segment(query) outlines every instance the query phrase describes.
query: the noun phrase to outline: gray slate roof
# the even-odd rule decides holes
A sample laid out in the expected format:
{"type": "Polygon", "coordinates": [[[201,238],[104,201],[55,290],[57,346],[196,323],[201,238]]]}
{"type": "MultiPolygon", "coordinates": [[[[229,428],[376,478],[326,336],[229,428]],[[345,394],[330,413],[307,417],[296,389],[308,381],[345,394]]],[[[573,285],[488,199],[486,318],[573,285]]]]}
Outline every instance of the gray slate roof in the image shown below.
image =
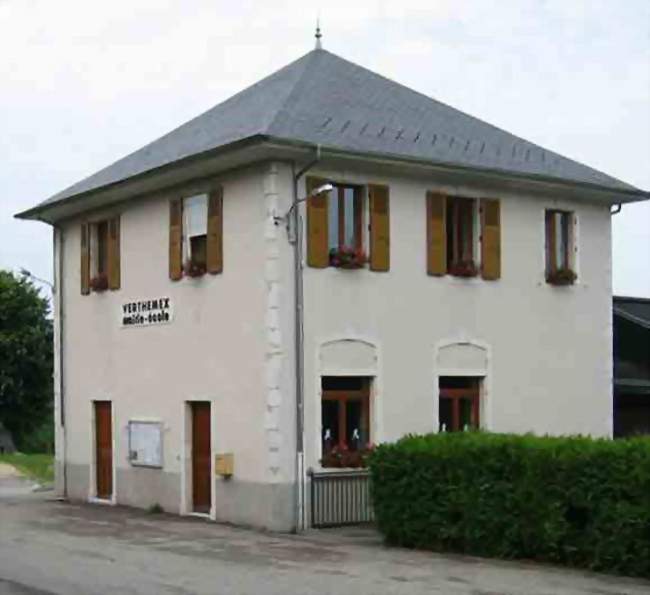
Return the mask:
{"type": "Polygon", "coordinates": [[[321,49],[316,49],[164,136],[48,199],[41,206],[112,184],[191,156],[258,135],[311,143],[319,143],[325,147],[422,159],[433,162],[513,172],[517,174],[558,178],[566,181],[589,183],[618,190],[637,191],[634,187],[591,168],[542,148],[321,49]]]}

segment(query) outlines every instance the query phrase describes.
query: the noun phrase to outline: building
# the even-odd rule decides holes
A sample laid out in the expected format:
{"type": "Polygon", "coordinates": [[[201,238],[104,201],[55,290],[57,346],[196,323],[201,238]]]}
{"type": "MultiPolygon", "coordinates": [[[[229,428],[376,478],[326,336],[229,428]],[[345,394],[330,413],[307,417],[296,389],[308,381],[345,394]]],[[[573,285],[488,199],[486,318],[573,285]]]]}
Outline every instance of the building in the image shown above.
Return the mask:
{"type": "Polygon", "coordinates": [[[300,528],[305,521],[308,470],[355,465],[368,444],[397,439],[406,433],[479,427],[500,432],[612,435],[611,206],[649,198],[646,192],[535,145],[318,48],[163,137],[18,216],[46,221],[54,226],[56,287],[56,439],[57,487],[70,497],[146,507],[158,503],[166,510],[280,530],[300,528]]]}
{"type": "Polygon", "coordinates": [[[613,299],[613,340],[614,362],[614,436],[620,437],[641,434],[650,434],[650,299],[616,296],[613,299]]]}

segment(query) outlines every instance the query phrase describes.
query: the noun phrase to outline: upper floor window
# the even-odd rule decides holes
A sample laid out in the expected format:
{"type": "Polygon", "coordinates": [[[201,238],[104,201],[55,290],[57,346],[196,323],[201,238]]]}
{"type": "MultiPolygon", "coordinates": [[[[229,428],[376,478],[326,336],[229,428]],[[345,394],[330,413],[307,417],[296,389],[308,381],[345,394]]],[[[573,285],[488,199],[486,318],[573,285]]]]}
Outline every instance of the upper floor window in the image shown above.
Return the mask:
{"type": "Polygon", "coordinates": [[[359,187],[342,185],[334,185],[333,189],[329,191],[327,199],[328,221],[328,247],[329,265],[344,268],[358,268],[364,266],[366,260],[363,248],[362,225],[362,196],[359,187]]]}
{"type": "Polygon", "coordinates": [[[223,193],[221,186],[216,186],[208,193],[194,194],[172,200],[170,204],[169,265],[169,275],[172,280],[178,280],[185,276],[198,277],[208,273],[215,274],[223,271],[223,215],[222,211],[223,193]]]}
{"type": "Polygon", "coordinates": [[[371,271],[388,271],[390,262],[389,187],[372,183],[365,186],[342,183],[332,183],[332,190],[315,194],[310,194],[325,184],[327,180],[309,177],[307,183],[307,262],[310,267],[321,268],[333,267],[358,269],[364,267],[367,262],[371,271]],[[366,218],[368,222],[368,234],[365,233],[365,222],[366,218]],[[369,255],[365,252],[367,242],[369,255]]]}
{"type": "Polygon", "coordinates": [[[120,285],[120,220],[118,216],[110,219],[96,221],[82,224],[81,229],[81,294],[88,294],[91,290],[97,292],[109,289],[118,289],[120,285]]]}
{"type": "Polygon", "coordinates": [[[447,270],[449,274],[457,276],[473,276],[477,275],[475,242],[476,200],[469,198],[448,198],[446,211],[447,241],[447,270]]]}
{"type": "Polygon", "coordinates": [[[183,219],[183,268],[186,275],[197,276],[204,274],[207,268],[207,238],[208,216],[208,194],[200,194],[184,198],[182,203],[183,219]]]}
{"type": "Polygon", "coordinates": [[[546,265],[545,270],[547,282],[556,285],[565,285],[572,284],[576,278],[574,267],[574,255],[575,251],[574,240],[574,216],[572,212],[550,209],[545,212],[546,265]]]}
{"type": "Polygon", "coordinates": [[[496,199],[478,199],[462,197],[449,197],[442,193],[429,191],[427,195],[426,207],[427,235],[426,253],[428,274],[436,276],[452,275],[462,277],[475,277],[480,272],[482,277],[487,280],[499,280],[501,273],[500,202],[496,199]]]}

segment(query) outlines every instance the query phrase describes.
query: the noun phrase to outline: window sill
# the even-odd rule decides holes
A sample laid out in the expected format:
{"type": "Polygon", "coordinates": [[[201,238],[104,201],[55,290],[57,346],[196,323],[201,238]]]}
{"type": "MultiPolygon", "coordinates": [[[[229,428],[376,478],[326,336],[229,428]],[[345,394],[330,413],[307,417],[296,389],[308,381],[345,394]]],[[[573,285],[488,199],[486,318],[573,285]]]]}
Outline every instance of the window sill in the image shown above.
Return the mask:
{"type": "Polygon", "coordinates": [[[478,273],[479,273],[477,265],[473,262],[463,262],[454,264],[448,266],[447,274],[454,277],[463,278],[473,278],[478,277],[478,273]]]}
{"type": "Polygon", "coordinates": [[[187,260],[183,267],[183,278],[191,278],[196,279],[205,276],[207,272],[207,267],[201,264],[197,264],[187,260]]]}
{"type": "Polygon", "coordinates": [[[575,272],[569,269],[565,269],[550,274],[546,274],[545,280],[547,284],[555,286],[570,286],[575,284],[577,280],[577,276],[575,272]]]}

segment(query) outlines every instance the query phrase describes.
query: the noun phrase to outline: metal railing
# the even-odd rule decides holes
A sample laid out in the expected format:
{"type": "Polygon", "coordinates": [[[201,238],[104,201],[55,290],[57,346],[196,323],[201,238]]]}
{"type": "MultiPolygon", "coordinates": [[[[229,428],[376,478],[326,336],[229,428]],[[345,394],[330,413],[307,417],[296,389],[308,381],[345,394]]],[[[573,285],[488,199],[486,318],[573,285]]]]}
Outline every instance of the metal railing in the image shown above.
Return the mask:
{"type": "Polygon", "coordinates": [[[363,524],[373,522],[374,518],[370,489],[370,476],[368,471],[364,469],[339,471],[309,471],[310,481],[310,518],[311,526],[315,528],[321,528],[363,524]]]}

